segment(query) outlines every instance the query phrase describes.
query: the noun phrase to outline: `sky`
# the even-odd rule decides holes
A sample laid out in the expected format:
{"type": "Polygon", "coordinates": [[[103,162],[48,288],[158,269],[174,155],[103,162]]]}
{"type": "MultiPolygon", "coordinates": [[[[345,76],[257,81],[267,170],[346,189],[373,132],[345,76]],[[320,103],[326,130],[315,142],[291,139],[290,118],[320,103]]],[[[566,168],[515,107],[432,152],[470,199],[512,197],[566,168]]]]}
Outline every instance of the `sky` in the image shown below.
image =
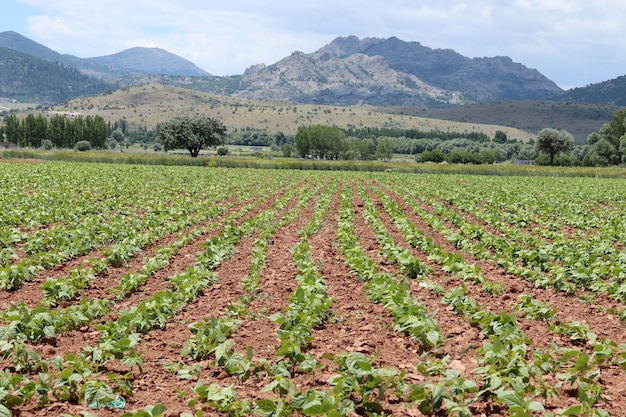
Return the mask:
{"type": "Polygon", "coordinates": [[[214,75],[241,75],[247,67],[260,63],[272,64],[296,51],[311,53],[340,36],[350,36],[387,38],[393,36],[405,41],[414,41],[431,48],[451,49],[470,58],[479,57],[510,56],[514,61],[535,69],[565,89],[601,82],[626,74],[626,2],[587,0],[328,0],[304,1],[248,0],[3,0],[0,6],[0,31],[12,30],[58,52],[83,58],[113,54],[132,47],[159,47],[188,60],[214,75]]]}

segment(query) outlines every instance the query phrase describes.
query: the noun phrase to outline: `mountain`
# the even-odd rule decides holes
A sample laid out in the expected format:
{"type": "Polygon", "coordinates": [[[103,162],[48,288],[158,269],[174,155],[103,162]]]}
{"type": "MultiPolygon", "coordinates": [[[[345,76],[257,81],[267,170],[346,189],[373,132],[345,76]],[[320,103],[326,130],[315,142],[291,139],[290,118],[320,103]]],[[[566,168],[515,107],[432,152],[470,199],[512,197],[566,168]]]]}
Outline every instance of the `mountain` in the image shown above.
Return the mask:
{"type": "Polygon", "coordinates": [[[62,101],[76,97],[96,94],[111,89],[111,85],[83,74],[76,69],[42,59],[11,49],[0,47],[0,98],[22,101],[28,101],[48,104],[62,101]]]}
{"type": "Polygon", "coordinates": [[[125,77],[134,76],[159,74],[181,76],[209,76],[210,74],[202,70],[189,61],[159,48],[133,48],[111,55],[84,59],[65,54],[61,54],[45,46],[31,40],[13,31],[0,32],[0,47],[4,47],[28,54],[38,58],[75,68],[87,75],[104,80],[116,81],[125,77]]]}
{"type": "Polygon", "coordinates": [[[146,74],[156,74],[180,76],[208,76],[212,75],[196,66],[196,65],[189,61],[162,49],[158,48],[135,47],[115,54],[100,57],[88,58],[87,61],[115,69],[129,70],[135,73],[146,74]]]}
{"type": "Polygon", "coordinates": [[[432,107],[506,100],[535,99],[547,99],[563,92],[557,85],[534,69],[530,69],[505,57],[481,58],[468,58],[449,49],[433,49],[423,46],[418,42],[406,42],[394,37],[386,39],[374,38],[359,39],[355,36],[337,38],[329,44],[310,54],[296,52],[276,63],[268,66],[258,65],[248,69],[242,77],[240,91],[234,94],[239,97],[284,99],[309,103],[334,104],[410,105],[432,107]]]}

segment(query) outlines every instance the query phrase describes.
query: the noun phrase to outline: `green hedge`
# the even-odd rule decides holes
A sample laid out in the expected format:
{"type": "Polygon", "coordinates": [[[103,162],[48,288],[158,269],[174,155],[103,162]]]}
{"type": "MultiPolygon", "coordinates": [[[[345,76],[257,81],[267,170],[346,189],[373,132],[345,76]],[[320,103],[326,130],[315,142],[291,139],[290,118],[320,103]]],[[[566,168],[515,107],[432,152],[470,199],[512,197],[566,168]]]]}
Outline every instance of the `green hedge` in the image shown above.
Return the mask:
{"type": "Polygon", "coordinates": [[[17,149],[2,151],[2,158],[53,160],[58,161],[91,162],[129,164],[199,166],[237,168],[314,170],[349,171],[375,171],[380,172],[388,170],[405,173],[459,174],[482,175],[521,176],[607,177],[618,178],[626,177],[626,169],[619,167],[600,168],[596,167],[561,167],[502,164],[476,165],[433,163],[358,161],[303,160],[286,158],[262,158],[201,156],[194,158],[184,155],[177,155],[134,153],[121,153],[102,151],[77,152],[73,151],[38,151],[17,149]]]}

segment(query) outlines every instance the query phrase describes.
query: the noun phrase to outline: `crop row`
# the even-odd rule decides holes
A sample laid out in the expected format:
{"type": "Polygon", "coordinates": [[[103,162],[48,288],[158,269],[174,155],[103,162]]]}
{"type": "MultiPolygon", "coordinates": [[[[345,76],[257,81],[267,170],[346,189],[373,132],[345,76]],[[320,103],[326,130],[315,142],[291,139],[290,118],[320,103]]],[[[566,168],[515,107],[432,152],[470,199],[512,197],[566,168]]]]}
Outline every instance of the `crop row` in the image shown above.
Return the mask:
{"type": "MultiPolygon", "coordinates": [[[[234,294],[208,314],[194,317],[177,355],[166,358],[165,370],[184,382],[176,393],[198,415],[211,410],[232,415],[382,415],[409,409],[428,415],[468,416],[491,411],[506,415],[617,415],[622,408],[615,381],[626,369],[626,339],[620,330],[595,329],[592,321],[565,319],[572,313],[559,304],[565,299],[580,314],[595,297],[603,304],[595,311],[618,322],[623,319],[624,301],[624,222],[618,214],[624,202],[618,181],[591,179],[513,179],[383,173],[320,173],[184,168],[66,166],[52,163],[25,169],[17,163],[0,166],[12,178],[1,201],[11,207],[0,216],[3,225],[0,282],[17,297],[0,313],[0,349],[4,370],[0,376],[0,412],[46,410],[53,403],[115,408],[136,394],[134,383],[146,370],[144,346],[147,336],[172,327],[191,305],[218,291],[234,294]],[[380,318],[399,341],[416,346],[415,374],[407,375],[405,366],[381,365],[376,354],[315,346],[316,335],[341,323],[328,290],[335,283],[320,268],[331,261],[342,263],[365,295],[358,305],[372,304],[389,314],[380,318]],[[481,337],[466,347],[476,366],[462,370],[450,365],[449,321],[473,329],[481,337]],[[272,325],[276,343],[259,352],[237,335],[261,319],[272,325]],[[237,290],[217,286],[225,260],[249,259],[237,290]],[[337,248],[337,258],[312,249],[312,239],[323,230],[335,230],[329,246],[337,248]],[[288,251],[294,273],[266,270],[268,258],[288,251]],[[84,332],[86,345],[50,355],[47,346],[62,346],[84,332]],[[293,288],[289,293],[265,293],[269,275],[293,288]],[[297,243],[272,246],[277,237],[292,230],[299,223],[297,243]],[[286,302],[279,312],[259,308],[275,299],[286,302]],[[47,204],[63,207],[43,212],[47,204]],[[534,291],[520,294],[518,286],[534,291]],[[29,304],[18,298],[28,293],[29,304]],[[233,257],[245,247],[250,252],[233,257]]],[[[145,410],[162,413],[163,407],[145,406],[145,410]]]]}

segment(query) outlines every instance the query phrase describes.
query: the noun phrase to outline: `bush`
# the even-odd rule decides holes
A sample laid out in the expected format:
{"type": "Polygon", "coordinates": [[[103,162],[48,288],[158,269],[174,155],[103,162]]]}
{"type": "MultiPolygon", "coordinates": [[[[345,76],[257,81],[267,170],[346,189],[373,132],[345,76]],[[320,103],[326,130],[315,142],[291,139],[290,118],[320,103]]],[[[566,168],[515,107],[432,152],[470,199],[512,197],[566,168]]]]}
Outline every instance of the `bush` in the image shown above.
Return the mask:
{"type": "Polygon", "coordinates": [[[229,149],[226,147],[221,147],[217,148],[217,154],[220,156],[225,156],[229,154],[229,149]]]}
{"type": "Polygon", "coordinates": [[[114,139],[112,138],[107,138],[105,141],[105,147],[112,150],[113,149],[114,149],[118,146],[118,142],[114,139]]]}
{"type": "Polygon", "coordinates": [[[445,156],[445,161],[449,163],[464,164],[491,164],[495,163],[495,158],[492,152],[486,151],[480,152],[452,152],[446,155],[445,156]]]}
{"type": "Polygon", "coordinates": [[[549,155],[548,155],[544,153],[542,154],[540,154],[534,161],[535,165],[544,166],[549,166],[550,164],[550,160],[549,155]]]}
{"type": "Polygon", "coordinates": [[[163,148],[162,144],[158,143],[155,143],[153,146],[153,150],[156,152],[161,151],[163,148]]]}
{"type": "Polygon", "coordinates": [[[44,139],[41,144],[43,149],[46,150],[51,150],[54,146],[53,142],[49,139],[44,139]]]}
{"type": "Polygon", "coordinates": [[[438,149],[436,149],[432,151],[425,151],[420,154],[416,156],[416,162],[434,162],[439,163],[444,161],[445,157],[442,151],[438,149]]]}
{"type": "Polygon", "coordinates": [[[78,151],[82,152],[91,150],[91,145],[89,141],[78,141],[75,146],[75,150],[78,151]]]}

